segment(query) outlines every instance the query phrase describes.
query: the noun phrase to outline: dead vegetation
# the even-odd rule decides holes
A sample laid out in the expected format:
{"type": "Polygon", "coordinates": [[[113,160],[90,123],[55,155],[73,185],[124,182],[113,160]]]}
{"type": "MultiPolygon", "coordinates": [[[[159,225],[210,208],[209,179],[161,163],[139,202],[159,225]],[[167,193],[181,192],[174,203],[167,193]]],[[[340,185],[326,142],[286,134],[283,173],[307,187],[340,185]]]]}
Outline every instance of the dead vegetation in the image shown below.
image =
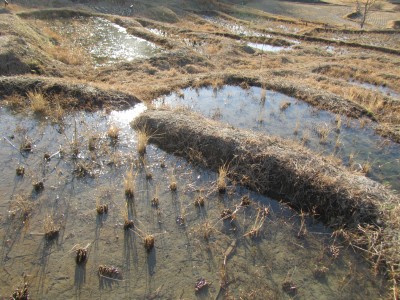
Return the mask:
{"type": "MultiPolygon", "coordinates": [[[[345,232],[352,235],[352,245],[369,253],[372,248],[379,252],[379,256],[370,257],[371,262],[381,265],[385,260],[387,270],[396,265],[398,245],[395,233],[400,223],[391,217],[399,198],[383,186],[364,177],[350,172],[336,163],[313,153],[296,144],[279,139],[230,128],[187,111],[149,110],[141,115],[135,122],[135,126],[140,129],[145,126],[150,130],[157,130],[159,136],[149,139],[165,150],[190,158],[188,149],[194,149],[204,155],[206,165],[217,171],[222,160],[230,162],[230,178],[258,192],[284,199],[292,206],[305,212],[312,212],[326,223],[336,228],[343,228],[345,232]],[[387,205],[382,208],[382,202],[387,205]]],[[[263,223],[260,215],[250,235],[256,236],[257,230],[263,223]]],[[[232,210],[226,209],[221,214],[222,219],[231,219],[233,214],[232,210]]],[[[201,160],[194,163],[203,163],[201,160]]]]}
{"type": "Polygon", "coordinates": [[[60,227],[56,225],[52,216],[51,215],[47,215],[44,221],[44,226],[45,238],[48,240],[52,240],[58,237],[60,229],[60,227]]]}
{"type": "MultiPolygon", "coordinates": [[[[24,74],[30,73],[34,76],[0,78],[0,96],[10,109],[17,111],[29,110],[38,116],[47,116],[54,120],[61,120],[66,111],[73,109],[127,108],[138,101],[138,96],[146,101],[180,88],[189,86],[198,87],[208,85],[218,88],[225,84],[234,84],[262,86],[261,102],[266,103],[266,89],[272,89],[308,102],[318,108],[357,118],[364,116],[381,123],[381,134],[396,138],[392,124],[398,124],[398,105],[390,99],[390,95],[379,95],[330,81],[339,78],[343,81],[354,79],[363,82],[397,88],[398,76],[397,50],[385,45],[377,46],[365,45],[360,42],[340,42],[310,32],[315,28],[322,31],[335,30],[329,27],[304,21],[278,17],[254,10],[250,13],[240,6],[234,10],[226,3],[204,1],[207,6],[223,10],[237,16],[237,11],[259,19],[257,23],[240,20],[225,13],[217,14],[228,20],[257,29],[264,29],[263,20],[276,22],[275,26],[284,24],[290,30],[296,26],[303,30],[295,34],[285,33],[285,29],[260,30],[264,33],[272,34],[274,38],[245,37],[227,31],[207,22],[181,20],[181,16],[165,6],[153,6],[142,14],[159,20],[137,19],[144,27],[134,24],[128,31],[164,46],[170,50],[158,57],[94,69],[75,67],[85,64],[86,55],[49,31],[44,34],[60,44],[47,44],[44,50],[49,56],[44,60],[38,55],[40,62],[21,63],[24,74]],[[286,38],[302,41],[287,53],[269,53],[262,56],[259,51],[244,51],[243,42],[252,41],[283,45],[294,44],[286,38]],[[162,29],[163,37],[150,33],[146,27],[162,29]],[[333,55],[321,50],[327,44],[337,48],[333,55]],[[39,77],[43,73],[62,78],[39,77]],[[335,66],[325,69],[326,62],[335,66]]],[[[330,225],[343,229],[341,233],[355,249],[360,249],[376,266],[387,265],[394,284],[393,295],[397,298],[398,269],[397,216],[394,208],[396,198],[381,186],[343,170],[326,159],[310,156],[294,145],[272,139],[266,142],[273,150],[265,150],[254,135],[242,137],[244,142],[231,147],[223,141],[230,139],[235,144],[237,133],[231,132],[221,140],[219,123],[216,131],[187,134],[188,124],[181,123],[182,131],[173,126],[162,130],[177,138],[170,141],[158,136],[151,136],[147,129],[142,139],[139,134],[137,153],[145,155],[148,140],[157,141],[166,149],[191,158],[218,171],[217,190],[221,193],[226,193],[228,178],[235,183],[239,182],[257,191],[284,199],[299,210],[312,211],[330,225]],[[229,162],[229,172],[220,166],[224,162],[229,162]],[[387,208],[381,208],[378,199],[386,201],[387,208]],[[201,143],[204,136],[207,141],[207,147],[201,143]],[[289,154],[292,146],[297,154],[289,154]],[[191,146],[194,138],[196,147],[191,146]],[[249,148],[239,146],[245,143],[249,148]]],[[[19,15],[25,18],[49,18],[93,15],[72,10],[46,11],[37,10],[19,15]]],[[[264,209],[258,213],[246,237],[257,238],[269,212],[264,209]]],[[[126,198],[133,198],[135,190],[133,171],[123,179],[126,198]]],[[[121,272],[115,267],[99,266],[98,275],[118,279],[121,272]]],[[[289,274],[281,288],[291,296],[296,297],[297,287],[289,274]]],[[[143,234],[144,247],[149,252],[154,246],[154,234],[143,234]]],[[[87,260],[87,248],[77,248],[76,261],[79,265],[87,260]]],[[[326,127],[314,129],[321,142],[325,143],[330,132],[326,127]]],[[[33,143],[27,136],[21,145],[21,151],[31,152],[33,143]]],[[[202,226],[206,241],[215,228],[206,221],[202,226]]],[[[171,191],[177,191],[177,178],[171,173],[168,184],[171,191]]],[[[89,174],[90,166],[78,163],[77,174],[89,174]]],[[[133,222],[126,214],[123,225],[125,230],[135,229],[133,222]]],[[[315,277],[323,277],[328,270],[318,265],[313,273],[315,277]]],[[[107,213],[109,205],[96,203],[96,210],[98,214],[107,213]]],[[[20,209],[25,220],[30,214],[28,203],[23,203],[20,209]]],[[[94,136],[88,143],[89,150],[95,152],[98,145],[94,136]]],[[[156,192],[150,204],[159,211],[159,198],[156,192]]],[[[228,209],[220,216],[230,221],[235,213],[228,209]]],[[[110,128],[108,135],[112,141],[118,141],[118,133],[110,128]]],[[[204,207],[204,197],[194,199],[195,207],[204,207]]],[[[290,102],[281,105],[281,113],[290,112],[290,102]]],[[[371,165],[366,161],[359,170],[367,174],[371,165]]],[[[310,131],[303,132],[303,143],[310,141],[310,131]]],[[[5,69],[5,64],[0,64],[0,74],[14,74],[5,69]]],[[[239,205],[243,207],[253,204],[244,197],[239,205]]],[[[340,131],[343,122],[339,118],[334,131],[340,131]]],[[[73,150],[75,157],[82,150],[75,144],[73,150]]],[[[37,181],[38,192],[44,187],[43,181],[37,181]]],[[[332,247],[332,256],[336,255],[339,248],[332,247]]],[[[302,237],[306,232],[300,229],[297,236],[302,237]]],[[[201,277],[198,287],[207,282],[201,277]]],[[[125,18],[120,24],[127,26],[125,18]]],[[[225,273],[223,282],[228,285],[225,273]]]]}
{"type": "Polygon", "coordinates": [[[131,166],[130,170],[128,170],[124,179],[124,187],[125,195],[128,200],[132,200],[134,198],[135,190],[135,176],[133,173],[133,169],[131,166]]]}

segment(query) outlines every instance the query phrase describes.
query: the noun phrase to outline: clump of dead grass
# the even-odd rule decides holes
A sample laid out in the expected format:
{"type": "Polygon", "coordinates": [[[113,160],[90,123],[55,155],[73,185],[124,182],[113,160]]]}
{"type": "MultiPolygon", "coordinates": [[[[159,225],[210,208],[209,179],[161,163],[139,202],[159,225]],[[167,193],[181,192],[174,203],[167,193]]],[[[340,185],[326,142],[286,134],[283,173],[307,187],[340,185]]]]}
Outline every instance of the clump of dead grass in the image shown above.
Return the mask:
{"type": "Polygon", "coordinates": [[[44,224],[44,233],[45,237],[47,240],[51,240],[57,237],[59,233],[60,229],[55,223],[53,217],[50,215],[49,215],[45,217],[44,224]]]}
{"type": "Polygon", "coordinates": [[[120,128],[115,125],[111,125],[108,130],[107,132],[107,136],[113,141],[111,142],[116,142],[119,138],[120,128]]]}
{"type": "Polygon", "coordinates": [[[147,130],[139,130],[137,133],[137,151],[140,155],[144,155],[146,152],[146,148],[148,141],[150,137],[146,131],[147,130]]]}
{"type": "Polygon", "coordinates": [[[219,167],[219,171],[217,181],[217,186],[218,192],[222,194],[226,192],[227,187],[227,183],[228,167],[225,165],[219,167]]]}
{"type": "Polygon", "coordinates": [[[33,113],[39,116],[45,116],[47,113],[49,104],[43,93],[39,91],[30,91],[26,94],[30,102],[30,107],[33,113]]]}
{"type": "Polygon", "coordinates": [[[130,170],[128,170],[124,179],[124,187],[125,195],[127,198],[128,199],[132,199],[134,198],[135,188],[135,176],[133,173],[133,169],[131,166],[130,170]]]}
{"type": "Polygon", "coordinates": [[[20,94],[14,93],[12,94],[4,97],[4,101],[5,105],[6,106],[10,109],[15,112],[20,112],[24,109],[26,105],[26,101],[25,97],[21,96],[20,94]]]}

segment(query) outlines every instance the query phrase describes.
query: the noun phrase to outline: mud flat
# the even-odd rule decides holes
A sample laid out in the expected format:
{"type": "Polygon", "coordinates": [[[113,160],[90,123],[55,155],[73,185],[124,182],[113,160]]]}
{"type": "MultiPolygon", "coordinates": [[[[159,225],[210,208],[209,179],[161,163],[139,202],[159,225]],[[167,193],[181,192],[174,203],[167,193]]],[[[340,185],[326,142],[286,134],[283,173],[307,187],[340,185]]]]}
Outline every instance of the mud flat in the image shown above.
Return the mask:
{"type": "Polygon", "coordinates": [[[152,136],[150,140],[164,150],[187,157],[212,169],[216,170],[223,165],[228,165],[230,178],[258,192],[287,202],[299,210],[311,211],[326,223],[336,229],[355,247],[365,252],[369,260],[378,266],[384,265],[395,274],[399,258],[399,227],[398,210],[399,197],[382,185],[359,174],[350,171],[340,165],[310,151],[295,143],[230,127],[184,110],[148,110],[131,124],[137,128],[146,128],[152,136]]]}

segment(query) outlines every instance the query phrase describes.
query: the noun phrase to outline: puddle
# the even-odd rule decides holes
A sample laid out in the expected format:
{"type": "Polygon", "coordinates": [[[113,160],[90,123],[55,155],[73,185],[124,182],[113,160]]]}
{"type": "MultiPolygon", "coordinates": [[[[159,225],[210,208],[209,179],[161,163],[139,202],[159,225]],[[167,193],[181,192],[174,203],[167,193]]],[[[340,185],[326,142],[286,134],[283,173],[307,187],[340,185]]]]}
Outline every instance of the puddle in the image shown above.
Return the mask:
{"type": "Polygon", "coordinates": [[[202,17],[212,23],[222,27],[231,32],[235,34],[246,36],[252,36],[265,37],[272,38],[272,35],[266,34],[261,33],[250,29],[242,25],[237,24],[219,18],[207,16],[202,17]]]}
{"type": "Polygon", "coordinates": [[[390,96],[396,99],[400,100],[400,93],[397,92],[387,87],[379,85],[376,85],[368,83],[351,80],[350,83],[357,86],[363,87],[370,90],[377,92],[379,92],[388,96],[390,96]]]}
{"type": "Polygon", "coordinates": [[[197,89],[187,88],[178,95],[174,94],[159,99],[154,102],[158,105],[163,103],[173,106],[185,106],[208,117],[222,121],[236,127],[253,130],[294,140],[304,144],[316,152],[326,155],[333,155],[343,161],[347,165],[351,165],[354,169],[368,171],[368,176],[380,182],[391,185],[392,189],[400,190],[400,145],[389,141],[375,134],[373,126],[364,120],[360,121],[339,117],[329,112],[317,110],[306,103],[273,91],[264,91],[260,88],[254,87],[247,90],[234,86],[226,86],[220,89],[205,88],[197,89]]]}
{"type": "Polygon", "coordinates": [[[290,48],[290,47],[275,46],[267,44],[254,43],[248,42],[247,45],[253,48],[266,52],[278,52],[291,49],[290,48]]]}
{"type": "MultiPolygon", "coordinates": [[[[66,117],[63,126],[38,121],[26,115],[12,115],[5,108],[0,108],[0,162],[2,170],[0,177],[0,205],[1,275],[0,298],[8,298],[17,286],[22,286],[24,276],[30,287],[30,296],[34,299],[74,298],[85,299],[103,298],[112,299],[178,299],[222,299],[224,291],[237,298],[311,299],[321,294],[325,299],[379,299],[381,291],[388,290],[383,280],[373,276],[367,265],[362,263],[352,250],[346,248],[324,227],[306,216],[301,217],[276,201],[228,184],[228,193],[221,197],[215,189],[216,174],[194,166],[181,159],[168,154],[150,145],[143,161],[136,153],[137,137],[128,123],[146,107],[137,104],[133,109],[108,115],[101,113],[80,113],[66,117]],[[43,235],[44,220],[50,214],[61,229],[58,238],[47,242],[43,235]],[[132,164],[135,177],[135,198],[126,202],[124,190],[124,177],[132,164]],[[77,244],[88,247],[88,260],[86,264],[76,265],[74,251],[77,244]],[[98,265],[115,266],[121,275],[111,279],[98,276],[98,265]],[[141,238],[148,233],[155,236],[155,248],[147,254],[141,238]],[[120,128],[118,141],[112,144],[106,132],[111,124],[120,128]],[[19,148],[24,136],[31,138],[33,152],[21,153],[19,148]],[[221,212],[227,208],[237,211],[235,221],[221,221],[221,212]],[[123,231],[123,212],[127,212],[135,225],[133,230],[123,231]],[[96,199],[102,204],[108,204],[108,214],[96,215],[96,199]],[[43,180],[44,188],[41,192],[33,192],[32,180],[43,180]],[[210,285],[195,293],[195,283],[203,277],[210,285]],[[205,197],[204,207],[196,207],[193,203],[197,196],[205,197]],[[243,196],[248,196],[252,203],[247,207],[238,207],[243,196]],[[18,165],[25,167],[25,174],[22,178],[15,175],[18,165]],[[177,181],[177,192],[171,192],[168,187],[171,181],[177,181]],[[71,144],[73,140],[78,146],[78,155],[73,157],[71,144]],[[152,207],[152,200],[156,195],[159,200],[159,208],[152,207]],[[88,150],[89,139],[94,137],[94,150],[88,150]],[[250,233],[254,228],[258,236],[251,238],[250,233]],[[43,160],[46,153],[50,154],[50,161],[43,160]],[[152,172],[152,180],[146,179],[146,174],[152,172]],[[265,208],[269,210],[265,218],[262,214],[265,208]],[[205,232],[209,232],[208,242],[204,237],[205,232]],[[26,212],[24,225],[22,211],[26,212]],[[220,291],[221,282],[226,289],[220,291]]],[[[239,105],[233,101],[234,92],[244,96],[259,95],[260,90],[243,91],[229,86],[215,94],[209,89],[201,90],[202,99],[210,104],[225,98],[227,107],[239,105]]],[[[247,124],[246,106],[255,100],[244,100],[236,119],[247,124]]],[[[268,91],[265,106],[271,107],[271,102],[281,102],[268,91]]],[[[185,90],[187,100],[196,95],[195,90],[185,90]]],[[[284,116],[275,111],[275,117],[268,117],[275,122],[284,116]]],[[[211,105],[211,112],[215,112],[217,106],[211,105]]]]}
{"type": "Polygon", "coordinates": [[[118,62],[151,57],[162,51],[156,45],[138,37],[128,34],[125,28],[120,26],[105,19],[97,17],[90,18],[77,18],[65,20],[59,20],[52,25],[52,29],[69,38],[76,44],[87,50],[91,55],[97,66],[107,65],[118,62]]]}
{"type": "MultiPolygon", "coordinates": [[[[236,34],[248,36],[260,36],[272,38],[273,36],[269,34],[261,33],[251,29],[243,25],[240,25],[217,17],[207,16],[203,16],[203,18],[210,22],[220,26],[236,34]]],[[[274,31],[288,32],[292,33],[296,33],[300,31],[300,29],[294,26],[288,24],[284,25],[282,23],[273,21],[265,21],[265,20],[258,22],[251,19],[252,24],[256,24],[267,30],[274,31]]]]}

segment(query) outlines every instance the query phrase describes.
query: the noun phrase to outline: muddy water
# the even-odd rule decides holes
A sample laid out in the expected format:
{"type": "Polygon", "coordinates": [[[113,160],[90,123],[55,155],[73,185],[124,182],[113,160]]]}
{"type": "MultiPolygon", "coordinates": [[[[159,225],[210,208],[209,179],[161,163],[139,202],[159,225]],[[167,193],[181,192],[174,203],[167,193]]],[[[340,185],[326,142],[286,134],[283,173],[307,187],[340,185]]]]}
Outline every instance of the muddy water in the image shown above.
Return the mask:
{"type": "Polygon", "coordinates": [[[202,88],[197,90],[189,88],[182,91],[179,95],[173,94],[157,100],[156,104],[165,104],[175,106],[183,105],[208,117],[225,122],[237,127],[263,132],[300,142],[319,153],[326,155],[333,155],[356,170],[369,169],[367,175],[376,180],[391,185],[395,190],[400,190],[400,145],[386,140],[375,134],[373,125],[364,120],[356,121],[337,116],[329,112],[317,110],[306,103],[273,91],[266,91],[256,87],[245,90],[239,87],[231,86],[226,86],[220,89],[202,88]]]}
{"type": "Polygon", "coordinates": [[[146,58],[153,56],[160,52],[160,48],[154,44],[132,35],[128,34],[125,28],[120,26],[105,19],[96,17],[90,18],[77,18],[66,20],[59,20],[52,25],[52,29],[73,40],[75,44],[79,45],[88,51],[94,60],[96,65],[100,66],[123,61],[131,61],[135,59],[146,58]]]}
{"type": "Polygon", "coordinates": [[[279,203],[228,183],[228,192],[220,196],[216,191],[216,174],[192,165],[149,145],[143,161],[136,152],[136,134],[129,126],[129,122],[146,107],[137,104],[133,109],[108,115],[101,113],[80,113],[65,118],[63,124],[54,124],[25,115],[12,115],[5,108],[0,108],[0,163],[2,171],[0,175],[0,241],[1,248],[0,298],[9,297],[14,289],[25,281],[29,284],[31,299],[178,299],[223,299],[223,295],[255,299],[288,299],[294,296],[299,299],[380,299],[381,291],[386,289],[382,279],[373,276],[367,266],[360,262],[351,249],[344,248],[339,239],[332,238],[330,231],[306,216],[301,217],[279,203]],[[61,230],[57,239],[48,242],[44,237],[44,220],[49,214],[61,230]],[[135,175],[135,199],[126,201],[123,180],[129,170],[135,175]],[[99,265],[116,266],[122,276],[112,280],[97,275],[99,265]],[[77,244],[88,249],[89,255],[87,264],[76,266],[74,248],[77,244]],[[150,234],[155,236],[155,248],[148,254],[144,248],[143,237],[150,234]],[[136,225],[133,230],[123,231],[123,211],[127,212],[136,225]],[[106,135],[111,124],[120,128],[118,141],[114,142],[106,135]],[[25,136],[32,141],[32,152],[22,153],[18,150],[25,136]],[[234,220],[221,221],[221,211],[226,208],[236,211],[234,220]],[[108,214],[98,215],[96,211],[96,200],[101,204],[108,204],[108,214]],[[196,293],[194,284],[203,277],[210,285],[196,293]],[[36,180],[42,180],[45,188],[39,192],[33,191],[32,182],[36,180]],[[204,207],[196,207],[193,203],[197,196],[204,196],[204,207]],[[248,196],[251,202],[248,207],[239,207],[242,196],[248,196]],[[17,166],[25,166],[25,174],[22,178],[15,175],[17,166]],[[177,182],[177,192],[171,192],[169,186],[171,181],[177,182]],[[88,150],[89,139],[95,137],[94,150],[88,150]],[[159,198],[159,208],[152,207],[151,202],[154,197],[159,198]],[[45,152],[51,155],[50,162],[43,159],[45,152]],[[249,232],[256,228],[257,236],[251,238],[249,232]],[[209,228],[209,239],[204,238],[205,228],[209,228]],[[152,180],[145,179],[148,173],[152,174],[152,180]]]}

